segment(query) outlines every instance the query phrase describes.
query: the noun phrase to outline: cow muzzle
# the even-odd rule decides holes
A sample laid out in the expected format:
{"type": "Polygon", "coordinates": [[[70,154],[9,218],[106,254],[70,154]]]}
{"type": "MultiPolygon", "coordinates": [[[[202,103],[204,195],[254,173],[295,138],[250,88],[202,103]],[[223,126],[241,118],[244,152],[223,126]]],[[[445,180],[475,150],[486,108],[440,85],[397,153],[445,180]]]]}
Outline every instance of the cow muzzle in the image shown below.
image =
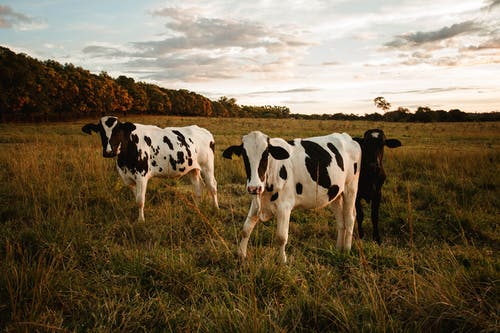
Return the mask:
{"type": "Polygon", "coordinates": [[[263,191],[263,187],[261,186],[248,186],[247,189],[248,193],[254,195],[258,195],[262,193],[263,191]]]}
{"type": "Polygon", "coordinates": [[[110,151],[104,150],[103,153],[103,157],[107,158],[111,158],[116,156],[116,153],[114,151],[110,151]]]}

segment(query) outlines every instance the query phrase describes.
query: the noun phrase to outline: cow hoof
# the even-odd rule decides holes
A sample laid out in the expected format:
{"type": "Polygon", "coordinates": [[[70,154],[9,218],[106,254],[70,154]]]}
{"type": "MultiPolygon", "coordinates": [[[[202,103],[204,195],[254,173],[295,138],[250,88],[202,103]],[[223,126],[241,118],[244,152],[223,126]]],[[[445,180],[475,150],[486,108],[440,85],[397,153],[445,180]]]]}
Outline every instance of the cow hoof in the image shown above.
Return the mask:
{"type": "Polygon", "coordinates": [[[240,250],[238,250],[238,256],[241,261],[245,261],[247,258],[247,257],[246,253],[245,253],[240,250]]]}

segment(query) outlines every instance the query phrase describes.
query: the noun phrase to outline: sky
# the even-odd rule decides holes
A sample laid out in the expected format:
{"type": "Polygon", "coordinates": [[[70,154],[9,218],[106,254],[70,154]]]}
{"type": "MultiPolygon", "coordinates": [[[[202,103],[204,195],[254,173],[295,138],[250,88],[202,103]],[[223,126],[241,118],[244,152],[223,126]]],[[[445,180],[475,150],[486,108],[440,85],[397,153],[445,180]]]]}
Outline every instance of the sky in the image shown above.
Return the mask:
{"type": "Polygon", "coordinates": [[[71,63],[97,74],[104,71],[114,78],[122,75],[170,89],[188,89],[216,101],[223,96],[234,98],[239,105],[276,105],[289,107],[292,113],[313,114],[353,113],[360,114],[382,112],[375,107],[373,99],[381,95],[396,109],[401,106],[412,111],[421,106],[445,110],[457,108],[466,112],[500,111],[500,0],[284,0],[280,1],[262,0],[171,0],[167,1],[95,0],[78,1],[68,0],[0,0],[0,45],[40,60],[52,59],[63,64],[71,63]]]}

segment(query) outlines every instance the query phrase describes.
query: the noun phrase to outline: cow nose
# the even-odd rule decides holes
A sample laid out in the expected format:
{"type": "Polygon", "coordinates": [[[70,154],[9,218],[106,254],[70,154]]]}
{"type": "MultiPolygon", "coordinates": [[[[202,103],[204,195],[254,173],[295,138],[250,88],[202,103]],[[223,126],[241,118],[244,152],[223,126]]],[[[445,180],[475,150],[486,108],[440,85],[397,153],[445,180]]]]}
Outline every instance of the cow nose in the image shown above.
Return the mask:
{"type": "Polygon", "coordinates": [[[110,151],[104,150],[103,153],[103,157],[114,157],[115,155],[116,154],[112,151],[110,151]]]}
{"type": "Polygon", "coordinates": [[[263,191],[263,187],[261,186],[248,186],[247,189],[248,193],[256,195],[257,194],[261,194],[263,191]]]}

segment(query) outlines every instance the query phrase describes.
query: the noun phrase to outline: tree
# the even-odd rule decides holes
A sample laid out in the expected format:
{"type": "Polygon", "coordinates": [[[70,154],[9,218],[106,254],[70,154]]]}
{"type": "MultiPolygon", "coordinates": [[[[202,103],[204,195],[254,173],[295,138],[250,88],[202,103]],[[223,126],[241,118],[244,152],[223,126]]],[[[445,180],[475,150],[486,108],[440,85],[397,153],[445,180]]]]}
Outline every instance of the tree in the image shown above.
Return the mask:
{"type": "Polygon", "coordinates": [[[223,96],[219,98],[218,103],[220,103],[228,112],[230,117],[239,117],[242,110],[242,108],[236,104],[236,99],[234,98],[229,98],[225,96],[223,96]]]}
{"type": "Polygon", "coordinates": [[[432,120],[432,115],[433,111],[428,107],[418,107],[417,111],[415,113],[414,117],[414,121],[419,122],[431,122],[432,120]]]}
{"type": "Polygon", "coordinates": [[[449,117],[449,121],[453,122],[457,122],[466,121],[467,119],[467,114],[464,112],[458,109],[453,109],[448,112],[449,117]]]}
{"type": "Polygon", "coordinates": [[[119,85],[127,90],[129,95],[132,99],[131,110],[138,113],[143,113],[147,111],[148,105],[148,97],[144,85],[139,84],[135,83],[134,79],[123,76],[119,76],[115,81],[119,85]]]}
{"type": "Polygon", "coordinates": [[[389,110],[391,106],[391,104],[390,103],[386,101],[384,97],[378,96],[380,97],[376,97],[373,101],[376,107],[382,109],[384,112],[389,110]]]}
{"type": "Polygon", "coordinates": [[[161,90],[158,86],[151,84],[143,84],[148,97],[148,108],[149,112],[156,114],[171,114],[172,104],[167,93],[161,90]]]}

